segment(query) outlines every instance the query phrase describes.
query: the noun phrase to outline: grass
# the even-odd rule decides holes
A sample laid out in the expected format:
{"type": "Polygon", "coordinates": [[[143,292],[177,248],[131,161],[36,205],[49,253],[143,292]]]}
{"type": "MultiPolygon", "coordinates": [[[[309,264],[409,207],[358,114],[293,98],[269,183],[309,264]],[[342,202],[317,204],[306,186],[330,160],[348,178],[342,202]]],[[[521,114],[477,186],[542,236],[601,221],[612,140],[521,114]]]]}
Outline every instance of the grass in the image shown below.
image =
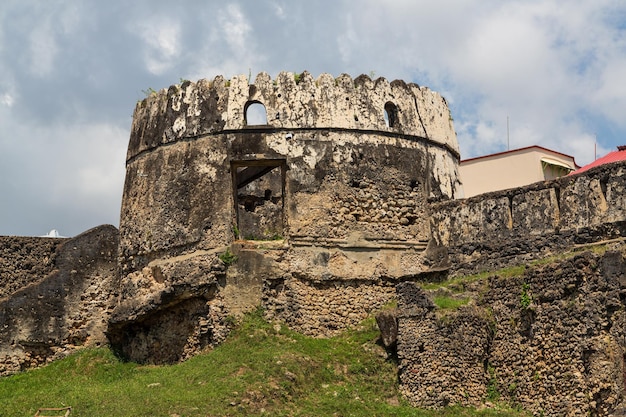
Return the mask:
{"type": "Polygon", "coordinates": [[[436,412],[413,408],[398,396],[397,365],[383,357],[381,348],[375,344],[378,334],[373,319],[367,320],[359,330],[352,330],[332,339],[318,339],[302,336],[282,326],[267,324],[258,312],[247,316],[222,345],[180,364],[165,366],[145,366],[121,362],[106,348],[85,350],[42,368],[0,379],[0,416],[33,416],[39,407],[73,406],[72,417],[89,416],[166,416],[171,417],[194,416],[246,416],[250,415],[289,416],[519,416],[525,415],[511,410],[451,408],[436,412]]]}
{"type": "Polygon", "coordinates": [[[431,291],[443,288],[446,288],[458,293],[464,292],[466,286],[469,284],[481,281],[485,281],[490,277],[496,275],[505,278],[510,278],[522,275],[527,268],[523,265],[518,265],[514,266],[508,267],[495,271],[486,271],[474,274],[454,277],[448,280],[440,282],[429,282],[421,283],[420,286],[425,290],[431,291]]]}
{"type": "Polygon", "coordinates": [[[433,301],[436,306],[441,309],[457,309],[460,307],[469,303],[469,297],[460,298],[456,298],[443,295],[438,295],[433,297],[433,301]]]}
{"type": "Polygon", "coordinates": [[[440,282],[428,282],[420,283],[421,288],[428,291],[435,291],[439,289],[447,289],[457,294],[465,292],[466,286],[476,282],[486,281],[490,276],[498,276],[502,278],[510,278],[522,276],[528,267],[547,265],[559,261],[571,258],[585,251],[590,251],[597,255],[603,255],[609,248],[609,244],[603,243],[593,244],[583,245],[570,251],[565,252],[530,261],[527,265],[516,265],[507,267],[494,271],[486,271],[474,274],[459,276],[440,282]]]}

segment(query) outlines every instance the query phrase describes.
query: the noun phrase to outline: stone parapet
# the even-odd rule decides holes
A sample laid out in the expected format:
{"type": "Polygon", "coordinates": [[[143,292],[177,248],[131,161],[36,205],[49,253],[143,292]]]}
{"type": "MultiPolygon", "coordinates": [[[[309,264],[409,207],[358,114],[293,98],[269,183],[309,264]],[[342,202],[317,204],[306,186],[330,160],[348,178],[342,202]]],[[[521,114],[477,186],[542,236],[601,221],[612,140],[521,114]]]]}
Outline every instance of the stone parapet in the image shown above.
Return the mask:
{"type": "Polygon", "coordinates": [[[570,248],[574,245],[625,237],[626,230],[626,163],[616,163],[601,166],[580,175],[571,175],[550,181],[539,182],[528,186],[485,194],[462,200],[447,201],[433,204],[431,208],[431,229],[435,240],[449,251],[451,266],[458,269],[490,269],[508,263],[545,255],[546,251],[552,251],[570,248]]]}
{"type": "Polygon", "coordinates": [[[282,71],[274,81],[266,72],[258,74],[253,84],[243,74],[227,80],[220,75],[212,80],[187,81],[152,94],[137,104],[134,114],[127,159],[131,159],[147,150],[184,139],[245,129],[308,130],[326,129],[371,132],[386,136],[427,141],[446,149],[458,158],[459,150],[448,106],[444,98],[427,88],[397,80],[390,82],[383,78],[373,80],[364,74],[354,79],[344,73],[336,79],[325,73],[314,79],[307,71],[300,75],[282,71]],[[260,103],[265,107],[266,124],[252,126],[247,120],[246,110],[252,103],[260,103]]]}

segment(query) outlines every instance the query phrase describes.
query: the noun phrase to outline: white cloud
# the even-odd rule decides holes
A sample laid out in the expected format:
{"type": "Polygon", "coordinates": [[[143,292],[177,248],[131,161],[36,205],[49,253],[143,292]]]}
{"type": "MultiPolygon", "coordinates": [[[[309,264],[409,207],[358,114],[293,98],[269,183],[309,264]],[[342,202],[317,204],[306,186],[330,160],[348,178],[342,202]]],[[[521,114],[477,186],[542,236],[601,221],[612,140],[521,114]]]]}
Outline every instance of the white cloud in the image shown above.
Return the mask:
{"type": "Polygon", "coordinates": [[[247,49],[248,38],[251,31],[251,27],[238,5],[234,4],[228,4],[226,8],[219,13],[218,18],[219,25],[221,29],[223,38],[235,54],[239,54],[247,49]]]}
{"type": "Polygon", "coordinates": [[[13,106],[14,101],[14,97],[9,93],[2,93],[4,94],[0,95],[0,103],[1,103],[9,108],[13,106]]]}
{"type": "Polygon", "coordinates": [[[64,234],[75,235],[89,228],[105,223],[119,224],[119,210],[125,170],[124,166],[128,130],[114,125],[98,123],[90,124],[74,124],[50,126],[26,126],[10,121],[0,131],[1,137],[11,132],[12,137],[20,139],[2,143],[0,176],[8,180],[2,186],[5,203],[0,209],[0,214],[6,223],[0,222],[0,233],[5,234],[14,227],[30,229],[30,233],[18,232],[12,233],[37,235],[53,227],[60,229],[64,234]]]}
{"type": "Polygon", "coordinates": [[[131,31],[136,31],[138,35],[144,43],[144,49],[142,53],[147,70],[154,75],[161,75],[175,65],[180,53],[180,42],[181,32],[180,23],[170,18],[162,17],[157,17],[146,22],[142,22],[136,25],[131,31]]]}
{"type": "Polygon", "coordinates": [[[337,41],[337,45],[343,64],[349,64],[355,51],[353,46],[359,42],[359,38],[353,27],[353,21],[352,14],[349,12],[345,18],[345,28],[343,32],[338,35],[337,41]]]}
{"type": "Polygon", "coordinates": [[[272,2],[271,5],[273,8],[275,15],[281,20],[286,18],[286,14],[283,6],[280,4],[276,2],[272,2]]]}
{"type": "Polygon", "coordinates": [[[203,15],[203,19],[211,19],[216,20],[217,24],[202,29],[198,34],[203,40],[200,50],[195,51],[193,55],[188,57],[190,63],[186,69],[187,76],[191,79],[211,78],[217,75],[222,75],[227,78],[260,68],[264,59],[263,50],[270,45],[259,45],[251,24],[246,14],[237,4],[229,4],[224,7],[203,15]]]}

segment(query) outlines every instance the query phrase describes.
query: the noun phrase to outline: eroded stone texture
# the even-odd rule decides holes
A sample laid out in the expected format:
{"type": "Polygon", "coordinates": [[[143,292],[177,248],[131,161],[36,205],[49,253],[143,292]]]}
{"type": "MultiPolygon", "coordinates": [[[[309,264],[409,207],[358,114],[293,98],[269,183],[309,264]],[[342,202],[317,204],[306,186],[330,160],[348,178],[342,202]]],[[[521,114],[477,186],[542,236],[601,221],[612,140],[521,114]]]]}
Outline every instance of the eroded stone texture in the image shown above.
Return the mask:
{"type": "Polygon", "coordinates": [[[57,247],[63,243],[66,239],[50,238],[39,238],[8,236],[0,237],[0,299],[7,297],[24,287],[40,280],[54,270],[54,267],[57,247]]]}
{"type": "MultiPolygon", "coordinates": [[[[0,357],[0,376],[34,367],[62,357],[84,346],[95,346],[107,343],[105,335],[109,314],[113,306],[112,301],[119,285],[117,270],[118,231],[112,226],[100,226],[71,239],[49,242],[43,248],[56,247],[52,253],[45,250],[37,255],[36,249],[28,255],[46,262],[52,261],[46,272],[7,297],[0,299],[0,357]]],[[[32,238],[31,244],[39,243],[38,238],[32,238]]]]}
{"type": "Polygon", "coordinates": [[[268,228],[282,229],[284,235],[343,238],[351,231],[362,231],[373,238],[415,240],[429,239],[426,200],[453,198],[460,185],[457,178],[458,147],[446,103],[439,95],[425,88],[361,76],[355,81],[345,74],[335,80],[325,74],[315,80],[306,72],[296,79],[292,73],[281,73],[274,82],[263,72],[250,86],[245,76],[234,77],[228,84],[220,76],[211,82],[184,83],[153,95],[138,104],[134,116],[128,153],[127,172],[121,218],[121,247],[124,273],[140,269],[163,252],[186,252],[190,247],[208,249],[230,244],[235,216],[233,198],[255,165],[273,166],[274,173],[282,170],[284,194],[275,192],[267,198],[279,207],[268,214],[282,217],[282,228],[269,223],[268,228]],[[267,125],[247,126],[245,110],[253,102],[263,103],[267,116],[267,125]],[[391,104],[395,115],[392,127],[385,125],[384,113],[391,104]]]}
{"type": "Polygon", "coordinates": [[[584,244],[623,237],[626,233],[626,208],[622,194],[626,186],[626,164],[616,163],[598,167],[581,175],[572,175],[523,187],[485,194],[468,199],[434,203],[431,209],[431,227],[433,238],[440,246],[447,247],[451,265],[455,273],[479,270],[493,270],[505,265],[518,264],[534,258],[545,257],[547,253],[562,251],[577,244],[584,244]]]}
{"type": "Polygon", "coordinates": [[[458,146],[446,102],[438,94],[417,85],[362,76],[354,79],[345,74],[335,79],[326,73],[316,79],[307,74],[282,73],[274,80],[262,72],[251,85],[245,76],[178,85],[154,94],[136,105],[127,157],[127,171],[120,222],[120,263],[122,270],[122,289],[119,304],[111,321],[110,339],[127,357],[143,361],[158,357],[168,361],[186,357],[189,347],[214,344],[212,336],[204,337],[199,324],[191,326],[175,339],[188,339],[190,343],[177,345],[157,338],[169,325],[168,310],[189,308],[191,321],[198,323],[210,313],[212,300],[219,300],[223,313],[211,324],[224,329],[224,315],[241,312],[263,303],[270,318],[283,320],[302,332],[318,336],[329,335],[358,322],[391,299],[395,283],[441,267],[443,259],[425,250],[431,238],[428,202],[453,198],[461,192],[457,174],[458,146]],[[267,121],[253,126],[247,112],[251,105],[263,104],[267,121]],[[215,268],[218,256],[228,251],[239,257],[222,265],[226,273],[215,268]],[[171,352],[158,354],[148,350],[151,344],[171,352]],[[189,274],[190,264],[202,272],[189,274]],[[207,301],[204,307],[196,300],[199,296],[207,301]],[[213,261],[206,258],[202,253],[212,253],[213,261]],[[253,240],[267,243],[247,244],[253,240]]]}
{"type": "Polygon", "coordinates": [[[458,404],[477,406],[483,402],[486,396],[485,372],[485,362],[488,358],[492,332],[489,316],[483,308],[471,306],[463,307],[455,314],[443,317],[436,314],[436,308],[428,296],[414,284],[406,282],[398,285],[398,334],[397,339],[401,392],[412,403],[420,407],[437,408],[458,404]]]}
{"type": "Polygon", "coordinates": [[[439,310],[430,302],[431,296],[410,283],[398,285],[399,313],[398,355],[400,360],[400,380],[403,392],[413,404],[435,408],[449,404],[480,405],[489,394],[519,404],[536,415],[555,416],[610,415],[624,400],[625,339],[626,331],[623,299],[626,292],[626,268],[624,244],[619,244],[602,256],[589,252],[547,265],[530,268],[521,276],[513,278],[493,276],[475,288],[470,305],[451,311],[439,310]]]}

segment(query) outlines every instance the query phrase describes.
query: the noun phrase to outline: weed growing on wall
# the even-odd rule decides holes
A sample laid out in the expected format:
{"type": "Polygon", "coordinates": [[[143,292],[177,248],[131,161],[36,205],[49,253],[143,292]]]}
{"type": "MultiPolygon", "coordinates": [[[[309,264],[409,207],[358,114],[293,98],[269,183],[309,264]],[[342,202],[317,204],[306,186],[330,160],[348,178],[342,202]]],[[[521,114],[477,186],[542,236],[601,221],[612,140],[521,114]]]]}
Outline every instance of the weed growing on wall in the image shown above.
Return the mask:
{"type": "Polygon", "coordinates": [[[227,248],[225,252],[220,255],[219,254],[219,259],[227,266],[229,266],[236,262],[239,258],[231,252],[229,248],[227,248]]]}
{"type": "Polygon", "coordinates": [[[435,296],[433,300],[436,306],[442,309],[457,309],[460,307],[469,303],[469,298],[466,297],[462,298],[458,298],[446,296],[435,296]]]}
{"type": "Polygon", "coordinates": [[[489,377],[489,380],[487,386],[487,400],[492,401],[496,401],[500,399],[500,394],[498,390],[498,386],[497,377],[495,369],[490,364],[487,369],[489,377]]]}
{"type": "Polygon", "coordinates": [[[150,87],[148,89],[144,90],[142,90],[142,93],[144,93],[145,97],[150,97],[148,96],[156,95],[157,93],[157,91],[150,87]]]}
{"type": "Polygon", "coordinates": [[[530,293],[530,286],[527,282],[522,284],[522,289],[520,297],[520,306],[523,310],[527,310],[530,306],[532,303],[532,296],[530,293]]]}
{"type": "Polygon", "coordinates": [[[237,224],[234,224],[232,227],[232,229],[235,239],[239,239],[241,235],[240,236],[240,231],[237,224]]]}

